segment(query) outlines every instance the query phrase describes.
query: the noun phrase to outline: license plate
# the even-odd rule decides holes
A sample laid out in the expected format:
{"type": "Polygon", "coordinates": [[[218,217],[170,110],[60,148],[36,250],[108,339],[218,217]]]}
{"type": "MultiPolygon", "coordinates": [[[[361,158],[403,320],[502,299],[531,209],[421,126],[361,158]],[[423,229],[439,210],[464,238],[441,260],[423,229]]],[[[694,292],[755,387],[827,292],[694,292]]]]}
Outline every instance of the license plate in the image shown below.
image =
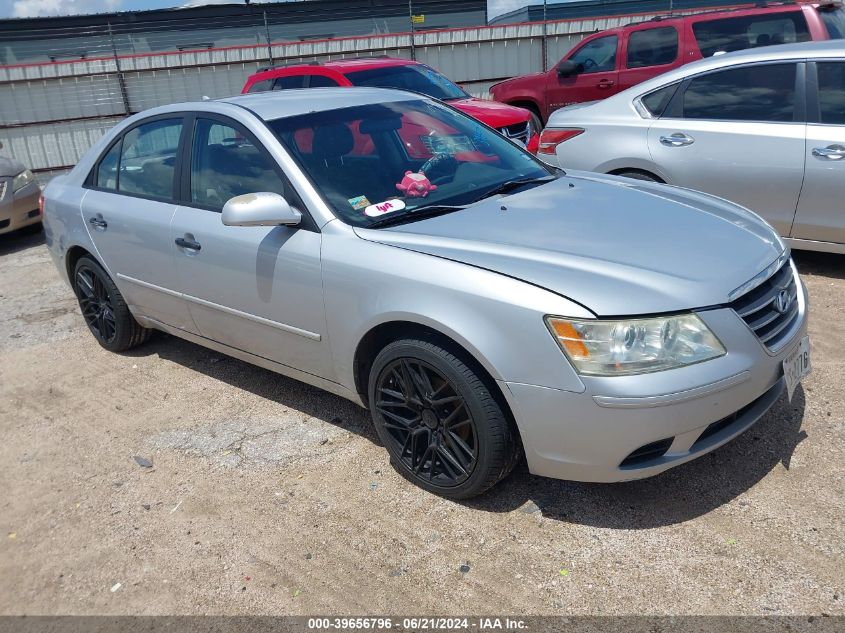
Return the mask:
{"type": "Polygon", "coordinates": [[[796,349],[791,352],[782,362],[787,388],[789,401],[791,401],[795,390],[799,383],[811,372],[810,357],[810,341],[809,336],[805,336],[800,342],[796,349]]]}

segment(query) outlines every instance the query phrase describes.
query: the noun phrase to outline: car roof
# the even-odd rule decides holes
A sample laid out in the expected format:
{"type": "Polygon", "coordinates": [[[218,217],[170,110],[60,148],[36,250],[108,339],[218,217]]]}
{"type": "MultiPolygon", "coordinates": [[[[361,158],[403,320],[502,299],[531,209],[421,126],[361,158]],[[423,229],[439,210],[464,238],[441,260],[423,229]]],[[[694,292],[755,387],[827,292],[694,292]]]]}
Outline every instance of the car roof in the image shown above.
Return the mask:
{"type": "Polygon", "coordinates": [[[260,69],[254,74],[270,72],[282,75],[287,69],[320,68],[334,70],[341,73],[389,67],[420,65],[420,63],[412,60],[382,56],[362,56],[360,57],[348,58],[310,63],[297,63],[260,69]]]}
{"type": "Polygon", "coordinates": [[[313,88],[294,90],[272,91],[246,94],[218,100],[217,102],[229,103],[248,109],[264,120],[270,120],[314,112],[331,110],[346,107],[391,102],[425,99],[423,95],[393,89],[362,87],[331,87],[329,88],[313,88]]]}
{"type": "Polygon", "coordinates": [[[845,40],[826,40],[819,41],[770,46],[742,50],[709,57],[679,67],[632,87],[633,92],[643,93],[699,73],[747,63],[785,61],[805,59],[836,58],[845,58],[845,40]]]}

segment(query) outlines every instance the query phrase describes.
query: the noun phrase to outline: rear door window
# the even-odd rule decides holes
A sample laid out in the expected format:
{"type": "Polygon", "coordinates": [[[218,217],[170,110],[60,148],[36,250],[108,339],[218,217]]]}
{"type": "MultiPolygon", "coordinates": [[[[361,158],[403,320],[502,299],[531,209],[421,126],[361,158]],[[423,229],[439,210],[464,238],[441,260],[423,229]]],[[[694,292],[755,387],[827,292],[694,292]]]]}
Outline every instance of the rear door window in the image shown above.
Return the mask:
{"type": "Polygon", "coordinates": [[[845,62],[822,62],[817,64],[819,95],[819,102],[821,122],[826,124],[845,125],[845,62]]]}
{"type": "Polygon", "coordinates": [[[163,200],[173,199],[176,156],[183,125],[182,118],[157,120],[137,126],[124,135],[119,164],[118,191],[163,200]]]}
{"type": "Polygon", "coordinates": [[[306,76],[304,75],[297,75],[293,76],[285,76],[276,78],[273,83],[272,90],[280,90],[304,88],[306,76]]]}
{"type": "Polygon", "coordinates": [[[336,87],[340,85],[333,79],[329,77],[322,75],[309,75],[309,82],[308,86],[313,88],[318,87],[336,87]]]}
{"type": "Polygon", "coordinates": [[[639,68],[669,64],[675,61],[678,55],[678,32],[675,27],[669,26],[634,31],[630,33],[628,40],[627,55],[627,68],[639,68]]]}
{"type": "Polygon", "coordinates": [[[693,22],[692,28],[699,50],[704,57],[734,51],[764,46],[809,41],[811,38],[806,20],[801,9],[788,12],[769,13],[750,16],[742,16],[693,22]]]}
{"type": "Polygon", "coordinates": [[[838,7],[834,5],[823,6],[818,9],[822,21],[827,29],[830,39],[841,39],[845,38],[845,7],[838,7]]]}
{"type": "Polygon", "coordinates": [[[682,102],[683,117],[689,119],[732,120],[739,121],[790,122],[794,120],[796,64],[783,64],[752,65],[715,72],[693,78],[684,92],[682,102]]]}

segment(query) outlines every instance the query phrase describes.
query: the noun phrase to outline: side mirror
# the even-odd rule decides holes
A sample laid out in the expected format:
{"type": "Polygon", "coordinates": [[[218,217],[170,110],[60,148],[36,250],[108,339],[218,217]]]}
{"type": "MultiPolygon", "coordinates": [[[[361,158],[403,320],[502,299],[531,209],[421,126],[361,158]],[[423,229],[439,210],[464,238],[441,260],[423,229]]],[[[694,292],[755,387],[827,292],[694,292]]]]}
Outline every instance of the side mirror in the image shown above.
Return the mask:
{"type": "Polygon", "coordinates": [[[291,206],[283,197],[275,193],[267,192],[258,192],[233,197],[224,204],[222,211],[222,223],[227,226],[276,226],[280,225],[295,226],[301,222],[302,214],[291,206]]]}
{"type": "Polygon", "coordinates": [[[557,74],[559,78],[568,77],[577,74],[580,70],[580,65],[570,60],[562,60],[557,67],[557,74]]]}

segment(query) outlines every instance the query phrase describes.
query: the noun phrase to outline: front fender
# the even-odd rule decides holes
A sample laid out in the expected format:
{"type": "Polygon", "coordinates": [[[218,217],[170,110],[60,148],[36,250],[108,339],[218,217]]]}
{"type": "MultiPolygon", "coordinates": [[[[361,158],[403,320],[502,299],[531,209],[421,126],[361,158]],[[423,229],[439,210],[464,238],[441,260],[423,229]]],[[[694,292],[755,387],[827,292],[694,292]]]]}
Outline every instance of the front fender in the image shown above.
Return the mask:
{"type": "Polygon", "coordinates": [[[543,320],[548,313],[591,318],[591,314],[581,306],[546,290],[494,272],[426,254],[364,240],[350,231],[348,235],[323,233],[323,276],[328,334],[337,382],[355,391],[354,359],[359,343],[372,328],[386,323],[403,321],[424,325],[453,339],[475,358],[496,380],[532,384],[580,392],[584,385],[553,339],[543,320]]]}

